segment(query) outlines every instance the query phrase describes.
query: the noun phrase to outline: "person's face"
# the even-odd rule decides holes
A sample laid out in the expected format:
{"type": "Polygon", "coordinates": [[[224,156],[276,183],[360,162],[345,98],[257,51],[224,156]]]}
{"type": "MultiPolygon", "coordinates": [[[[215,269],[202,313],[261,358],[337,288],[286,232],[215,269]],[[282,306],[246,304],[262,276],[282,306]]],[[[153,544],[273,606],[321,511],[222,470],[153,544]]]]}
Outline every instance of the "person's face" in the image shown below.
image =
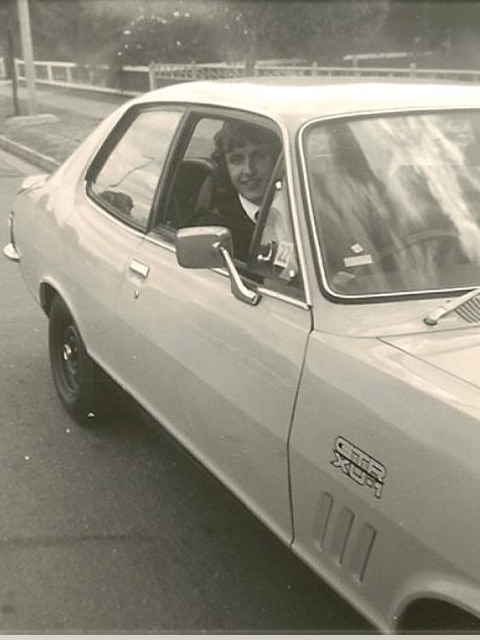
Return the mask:
{"type": "Polygon", "coordinates": [[[225,154],[226,165],[232,183],[237,192],[249,200],[260,205],[272,172],[275,162],[275,158],[268,144],[264,143],[256,143],[246,142],[244,145],[236,147],[225,154]]]}

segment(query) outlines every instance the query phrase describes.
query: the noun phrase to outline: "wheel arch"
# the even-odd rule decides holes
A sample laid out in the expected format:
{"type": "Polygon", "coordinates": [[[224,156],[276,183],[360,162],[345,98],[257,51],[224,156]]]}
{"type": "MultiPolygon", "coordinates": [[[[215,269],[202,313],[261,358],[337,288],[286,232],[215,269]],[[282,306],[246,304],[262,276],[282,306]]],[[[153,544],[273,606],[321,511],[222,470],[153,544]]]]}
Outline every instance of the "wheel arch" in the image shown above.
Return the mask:
{"type": "Polygon", "coordinates": [[[55,296],[61,297],[58,291],[50,284],[46,282],[42,282],[40,285],[39,295],[40,303],[42,309],[49,318],[52,304],[55,296]]]}
{"type": "Polygon", "coordinates": [[[461,633],[469,632],[474,633],[480,633],[480,619],[472,610],[468,610],[464,605],[435,595],[427,595],[416,598],[408,603],[396,619],[396,632],[401,633],[423,633],[427,632],[434,633],[440,632],[461,633]]]}

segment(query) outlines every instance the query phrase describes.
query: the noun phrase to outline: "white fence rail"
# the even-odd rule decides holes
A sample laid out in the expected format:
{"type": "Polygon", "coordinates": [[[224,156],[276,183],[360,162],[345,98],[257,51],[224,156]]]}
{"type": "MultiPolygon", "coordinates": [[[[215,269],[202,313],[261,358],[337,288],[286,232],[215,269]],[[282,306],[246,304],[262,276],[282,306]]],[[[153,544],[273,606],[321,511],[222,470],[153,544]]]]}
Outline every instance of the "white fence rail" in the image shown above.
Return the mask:
{"type": "MultiPolygon", "coordinates": [[[[413,64],[406,68],[390,67],[363,67],[355,66],[321,67],[317,65],[307,66],[298,66],[258,65],[253,70],[253,75],[258,77],[273,76],[316,76],[339,77],[346,76],[407,77],[413,77],[468,82],[480,82],[480,70],[424,69],[418,68],[413,64]]],[[[152,87],[158,86],[166,80],[179,82],[203,79],[211,79],[244,77],[246,74],[244,65],[201,64],[181,65],[151,64],[150,68],[151,82],[152,87]]]]}
{"type": "MultiPolygon", "coordinates": [[[[165,64],[153,63],[147,66],[129,66],[117,67],[81,65],[69,62],[35,61],[36,80],[39,84],[43,84],[130,95],[136,95],[166,85],[195,80],[245,77],[247,72],[244,64],[227,64],[223,63],[209,64],[165,64]]],[[[259,63],[247,75],[261,76],[304,76],[331,77],[372,76],[388,78],[397,77],[410,77],[439,80],[480,83],[480,70],[426,69],[417,67],[413,64],[405,68],[393,67],[362,67],[355,64],[351,66],[323,67],[315,65],[310,66],[276,65],[259,63]]],[[[25,79],[24,62],[17,59],[15,65],[17,76],[21,81],[25,79]]],[[[6,78],[5,62],[0,57],[0,77],[6,78]]]]}

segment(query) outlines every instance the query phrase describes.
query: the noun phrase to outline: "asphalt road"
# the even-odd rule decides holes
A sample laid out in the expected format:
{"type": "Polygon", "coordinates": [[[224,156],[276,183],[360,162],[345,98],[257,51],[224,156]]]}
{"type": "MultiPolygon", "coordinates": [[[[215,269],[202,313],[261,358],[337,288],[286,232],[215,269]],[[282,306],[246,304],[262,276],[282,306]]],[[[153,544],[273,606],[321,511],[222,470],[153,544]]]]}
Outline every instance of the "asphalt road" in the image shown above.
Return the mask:
{"type": "MultiPolygon", "coordinates": [[[[47,353],[47,320],[23,285],[17,266],[0,257],[0,345],[0,615],[0,633],[177,633],[204,632],[373,633],[367,622],[296,559],[243,506],[180,449],[161,429],[148,426],[126,405],[116,418],[92,428],[81,428],[69,419],[57,401],[50,377],[47,353]]],[[[6,214],[23,175],[36,170],[0,152],[0,247],[7,243],[6,214]]]]}

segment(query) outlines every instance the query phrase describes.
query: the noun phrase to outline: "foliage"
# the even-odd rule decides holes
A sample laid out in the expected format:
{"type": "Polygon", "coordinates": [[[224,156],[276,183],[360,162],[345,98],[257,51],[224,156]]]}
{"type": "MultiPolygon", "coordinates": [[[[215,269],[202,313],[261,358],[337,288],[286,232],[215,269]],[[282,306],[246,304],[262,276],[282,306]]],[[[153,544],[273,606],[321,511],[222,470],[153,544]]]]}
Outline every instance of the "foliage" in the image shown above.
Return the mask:
{"type": "Polygon", "coordinates": [[[413,3],[402,0],[390,0],[390,11],[385,27],[382,46],[400,50],[413,51],[421,54],[430,53],[426,56],[420,56],[417,61],[419,65],[440,68],[479,68],[480,50],[478,35],[480,28],[480,3],[475,0],[457,0],[453,1],[431,0],[417,0],[413,3]]]}
{"type": "MultiPolygon", "coordinates": [[[[253,62],[258,59],[280,58],[299,59],[324,65],[338,63],[345,54],[369,51],[433,51],[439,64],[456,64],[478,66],[477,34],[480,27],[480,3],[469,0],[442,1],[437,0],[104,0],[30,0],[31,26],[36,59],[69,60],[81,63],[106,63],[114,67],[123,64],[147,64],[151,61],[176,62],[233,60],[253,62]]],[[[18,34],[16,19],[16,0],[0,0],[0,54],[6,51],[6,30],[9,2],[14,9],[10,13],[12,29],[18,34]]],[[[15,37],[15,55],[21,57],[20,40],[15,37]]]]}
{"type": "Polygon", "coordinates": [[[336,56],[339,49],[351,46],[352,40],[364,38],[367,33],[366,24],[372,36],[380,26],[389,0],[292,0],[288,1],[256,0],[30,0],[32,32],[36,59],[73,60],[77,62],[110,62],[117,57],[117,64],[148,64],[151,60],[177,62],[192,61],[238,60],[277,57],[289,57],[327,60],[336,56]]]}
{"type": "Polygon", "coordinates": [[[160,62],[190,62],[194,60],[198,62],[218,60],[218,41],[220,29],[209,20],[208,16],[202,12],[191,10],[188,2],[162,3],[145,3],[141,11],[130,22],[123,30],[121,38],[117,45],[117,54],[123,64],[147,64],[151,61],[160,62]]]}
{"type": "Polygon", "coordinates": [[[292,0],[288,2],[269,0],[258,2],[246,0],[229,0],[224,7],[226,28],[232,36],[232,55],[254,59],[268,57],[300,58],[321,63],[329,63],[366,38],[374,38],[378,30],[382,26],[388,11],[388,0],[292,0]]]}

